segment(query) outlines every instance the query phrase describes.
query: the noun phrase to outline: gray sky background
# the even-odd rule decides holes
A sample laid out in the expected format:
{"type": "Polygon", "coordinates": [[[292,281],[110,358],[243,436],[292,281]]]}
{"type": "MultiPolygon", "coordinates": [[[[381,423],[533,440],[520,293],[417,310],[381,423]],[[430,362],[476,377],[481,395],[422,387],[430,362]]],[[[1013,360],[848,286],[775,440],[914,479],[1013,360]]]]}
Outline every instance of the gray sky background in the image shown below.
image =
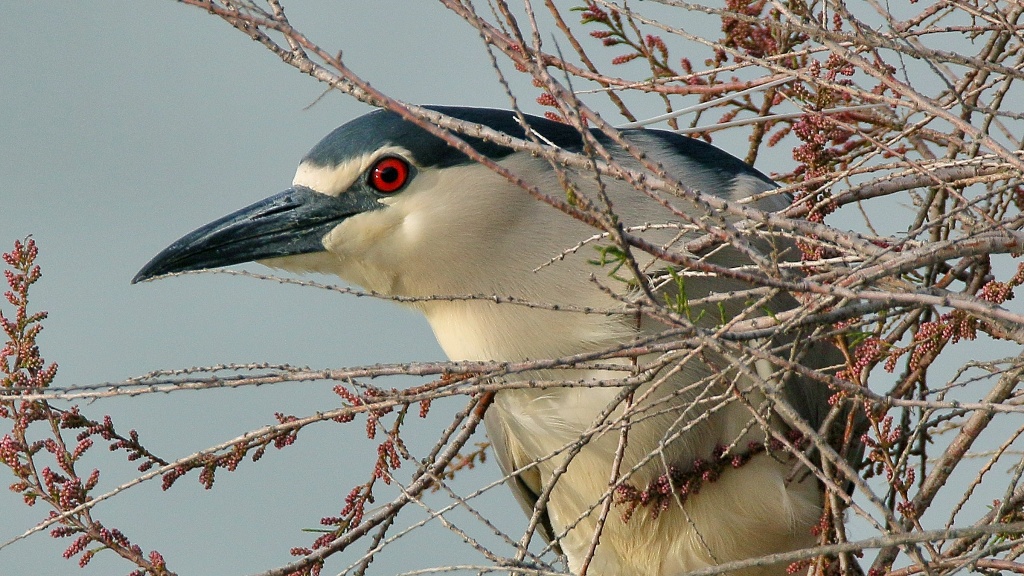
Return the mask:
{"type": "MultiPolygon", "coordinates": [[[[32,234],[39,244],[44,275],[31,294],[33,307],[51,312],[40,342],[46,359],[60,363],[59,386],[124,380],[157,369],[262,361],[324,368],[444,358],[420,316],[389,303],[222,275],[189,276],[132,286],[128,282],[140,267],[177,237],[222,215],[286,188],[301,156],[327,132],[370,108],[336,92],[306,110],[323,92],[323,86],[278,61],[271,53],[214,17],[168,0],[64,2],[41,1],[7,3],[0,25],[0,250],[9,251],[13,240],[32,234]]],[[[287,563],[289,547],[311,544],[320,517],[337,513],[349,488],[366,480],[375,447],[356,424],[347,428],[327,424],[302,432],[296,447],[270,451],[260,464],[243,463],[235,474],[220,472],[215,490],[205,491],[191,474],[166,493],[153,481],[96,508],[96,517],[122,530],[145,550],[159,549],[179,574],[245,574],[287,563]]],[[[369,2],[310,0],[285,3],[294,25],[330,50],[343,50],[346,63],[380,89],[412,102],[508,107],[474,31],[434,3],[396,0],[369,2]]],[[[137,428],[145,444],[159,454],[177,458],[272,422],[274,411],[301,415],[338,405],[330,383],[296,383],[253,389],[121,398],[82,406],[93,419],[109,413],[122,431],[137,428]]],[[[109,552],[98,555],[85,571],[59,556],[68,543],[39,534],[0,550],[0,574],[125,574],[132,568],[109,552]]],[[[384,554],[373,569],[382,575],[409,568],[480,560],[473,551],[442,529],[412,533],[401,554],[384,554]]],[[[46,516],[44,507],[26,508],[15,493],[0,492],[0,543],[13,538],[46,516]]],[[[101,492],[133,477],[135,467],[97,445],[90,461],[103,468],[101,492]]],[[[526,522],[509,494],[498,490],[480,505],[510,531],[526,522]]],[[[499,477],[490,463],[466,481],[477,487],[499,477]]],[[[425,440],[448,419],[440,413],[423,425],[425,440]]],[[[519,90],[521,102],[530,104],[535,90],[519,90]]]]}

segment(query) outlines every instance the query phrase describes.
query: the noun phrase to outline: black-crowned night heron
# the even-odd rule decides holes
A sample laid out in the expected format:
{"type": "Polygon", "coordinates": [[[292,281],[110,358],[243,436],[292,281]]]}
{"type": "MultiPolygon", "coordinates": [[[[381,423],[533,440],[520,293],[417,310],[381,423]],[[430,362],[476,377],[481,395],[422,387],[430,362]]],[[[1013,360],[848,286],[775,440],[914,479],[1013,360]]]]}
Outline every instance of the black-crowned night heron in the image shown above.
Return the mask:
{"type": "MultiPolygon", "coordinates": [[[[138,273],[135,282],[171,272],[214,268],[253,260],[290,271],[329,273],[378,293],[403,296],[494,295],[542,305],[533,307],[478,299],[425,299],[409,304],[424,313],[443,349],[451,360],[521,361],[595,352],[664,328],[665,324],[636,314],[583,313],[581,309],[622,310],[638,285],[610,278],[593,260],[594,229],[569,217],[395,113],[377,110],[334,130],[304,157],[289,189],[196,230],[168,247],[138,273]]],[[[609,409],[623,388],[602,385],[510,389],[499,392],[484,418],[497,458],[521,504],[530,509],[552,477],[561,472],[547,502],[547,538],[555,537],[576,573],[591,547],[621,436],[619,427],[602,425],[601,413],[610,421],[626,412],[631,423],[619,469],[638,493],[675,473],[677,481],[725,451],[740,456],[786,425],[752,381],[784,378],[774,366],[747,358],[748,371],[717,350],[676,351],[676,358],[634,393],[635,404],[609,409]],[[593,429],[597,432],[566,466],[568,448],[593,429]]],[[[794,459],[771,450],[756,452],[745,464],[723,470],[684,501],[677,492],[660,506],[617,503],[607,516],[589,575],[677,575],[693,569],[812,545],[824,502],[821,485],[813,473],[794,473],[794,459]],[[627,519],[620,506],[634,507],[627,519]]],[[[736,201],[775,189],[775,183],[755,169],[708,144],[661,130],[624,130],[621,135],[685,187],[736,201]]],[[[708,296],[748,291],[733,299],[711,298],[678,314],[711,328],[748,308],[779,311],[797,304],[784,294],[764,298],[738,279],[700,274],[685,276],[685,298],[696,303],[708,296]]],[[[479,139],[464,138],[476,150],[553,197],[566,198],[565,180],[599,206],[595,176],[564,166],[561,176],[547,159],[479,139]]],[[[625,227],[668,223],[670,210],[625,183],[605,176],[599,184],[625,227]]],[[[782,387],[785,398],[812,427],[821,425],[828,411],[828,388],[789,373],[782,387]]],[[[433,110],[523,139],[525,132],[512,111],[432,106],[433,110]]],[[[542,143],[569,151],[581,151],[581,135],[569,126],[528,115],[527,122],[542,143]]],[[[671,249],[701,233],[678,226],[650,226],[637,234],[671,249]]],[[[623,376],[618,371],[532,372],[528,379],[605,381],[623,376]]],[[[790,241],[751,239],[748,246],[763,250],[768,261],[794,260],[800,257],[790,241]]],[[[752,264],[743,251],[726,246],[713,249],[706,260],[726,267],[752,264]]],[[[629,169],[641,165],[603,134],[593,135],[629,169]]],[[[769,212],[787,207],[787,197],[766,193],[752,205],[769,212]]],[[[835,353],[821,345],[802,361],[815,368],[829,364],[835,353]]],[[[710,215],[680,197],[664,201],[699,221],[710,215]]],[[[666,266],[638,251],[639,267],[666,278],[666,266]]],[[[785,574],[786,563],[747,569],[742,574],[785,574]]]]}

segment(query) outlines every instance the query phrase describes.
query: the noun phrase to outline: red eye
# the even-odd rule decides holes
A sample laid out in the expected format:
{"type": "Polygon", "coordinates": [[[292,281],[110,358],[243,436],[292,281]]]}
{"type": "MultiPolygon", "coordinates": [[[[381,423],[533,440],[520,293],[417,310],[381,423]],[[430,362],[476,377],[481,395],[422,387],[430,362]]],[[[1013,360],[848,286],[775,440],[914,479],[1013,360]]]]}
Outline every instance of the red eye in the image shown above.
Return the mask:
{"type": "Polygon", "coordinates": [[[368,184],[377,191],[383,193],[391,193],[396,191],[403,187],[408,181],[410,171],[409,164],[402,159],[395,157],[386,157],[377,161],[370,170],[368,174],[368,184]]]}

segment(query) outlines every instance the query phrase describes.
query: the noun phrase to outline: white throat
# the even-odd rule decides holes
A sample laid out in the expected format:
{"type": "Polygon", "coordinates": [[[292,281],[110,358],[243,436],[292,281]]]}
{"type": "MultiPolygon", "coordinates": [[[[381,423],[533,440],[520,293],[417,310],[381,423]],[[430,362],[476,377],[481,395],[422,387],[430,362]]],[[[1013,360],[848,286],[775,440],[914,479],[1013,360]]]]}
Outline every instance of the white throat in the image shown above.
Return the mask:
{"type": "Polygon", "coordinates": [[[460,301],[456,302],[430,302],[419,305],[431,326],[440,345],[451,360],[510,361],[533,360],[578,354],[597,350],[629,337],[631,331],[622,318],[597,314],[536,309],[514,304],[499,304],[483,301],[460,301]]]}

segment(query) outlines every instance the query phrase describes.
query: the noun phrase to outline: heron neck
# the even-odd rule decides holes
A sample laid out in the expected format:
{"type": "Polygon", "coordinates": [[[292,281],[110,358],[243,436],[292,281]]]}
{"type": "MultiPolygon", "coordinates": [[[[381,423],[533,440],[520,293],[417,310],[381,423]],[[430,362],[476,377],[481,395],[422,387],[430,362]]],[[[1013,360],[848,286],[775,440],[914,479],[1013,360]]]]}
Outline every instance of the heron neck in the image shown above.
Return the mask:
{"type": "Polygon", "coordinates": [[[481,301],[424,302],[419,306],[428,320],[440,345],[451,360],[498,361],[517,361],[560,357],[594,351],[629,337],[631,330],[619,317],[577,312],[545,310],[512,304],[499,304],[481,301]]]}

